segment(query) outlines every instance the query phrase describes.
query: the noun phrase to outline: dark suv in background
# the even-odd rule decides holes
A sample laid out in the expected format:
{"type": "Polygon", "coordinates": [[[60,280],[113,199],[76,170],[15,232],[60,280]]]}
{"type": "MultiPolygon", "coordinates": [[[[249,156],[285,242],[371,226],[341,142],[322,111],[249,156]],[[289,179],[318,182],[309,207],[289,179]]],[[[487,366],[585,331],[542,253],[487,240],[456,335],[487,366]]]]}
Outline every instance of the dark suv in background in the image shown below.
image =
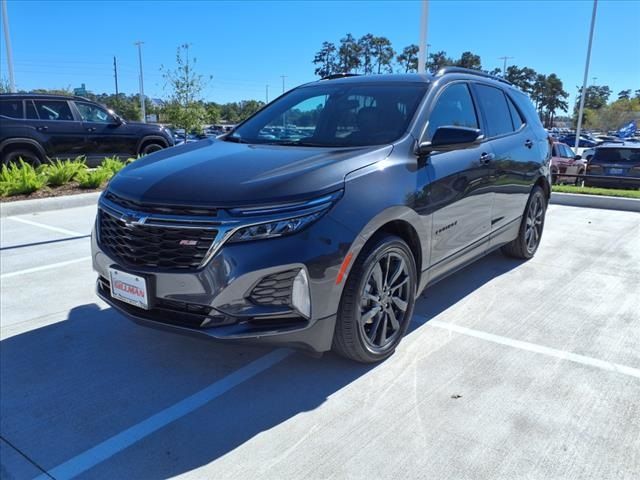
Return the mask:
{"type": "Polygon", "coordinates": [[[15,161],[19,158],[36,165],[45,162],[47,158],[74,158],[81,155],[85,156],[89,165],[97,164],[105,157],[114,155],[126,158],[149,153],[174,145],[172,133],[158,125],[124,121],[114,112],[101,105],[81,97],[71,97],[56,95],[26,94],[1,94],[0,99],[0,160],[5,164],[15,161]]]}
{"type": "Polygon", "coordinates": [[[416,297],[427,286],[497,248],[514,257],[525,259],[534,256],[541,238],[550,190],[550,142],[528,97],[508,83],[479,72],[449,66],[434,76],[415,74],[330,78],[298,87],[275,100],[226,135],[157,152],[132,163],[113,178],[100,200],[92,242],[93,268],[98,272],[97,295],[127,316],[144,324],[226,340],[291,345],[321,352],[331,349],[360,362],[376,362],[391,355],[409,326],[416,297]]]}

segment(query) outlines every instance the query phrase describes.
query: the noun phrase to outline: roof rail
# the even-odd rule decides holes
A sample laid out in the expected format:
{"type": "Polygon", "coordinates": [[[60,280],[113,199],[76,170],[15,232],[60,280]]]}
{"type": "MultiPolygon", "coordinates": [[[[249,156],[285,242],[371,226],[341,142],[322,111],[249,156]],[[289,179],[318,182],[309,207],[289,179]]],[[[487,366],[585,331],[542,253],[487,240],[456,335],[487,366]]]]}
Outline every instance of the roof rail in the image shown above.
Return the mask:
{"type": "Polygon", "coordinates": [[[321,78],[321,80],[330,80],[343,78],[355,76],[359,76],[359,74],[351,73],[335,73],[337,74],[332,74],[325,77],[321,78]]]}
{"type": "Polygon", "coordinates": [[[462,67],[452,66],[447,66],[440,69],[436,74],[436,76],[442,76],[446,74],[457,73],[461,73],[479,76],[486,78],[492,79],[509,85],[513,85],[511,82],[501,77],[495,76],[480,70],[471,69],[462,67]]]}

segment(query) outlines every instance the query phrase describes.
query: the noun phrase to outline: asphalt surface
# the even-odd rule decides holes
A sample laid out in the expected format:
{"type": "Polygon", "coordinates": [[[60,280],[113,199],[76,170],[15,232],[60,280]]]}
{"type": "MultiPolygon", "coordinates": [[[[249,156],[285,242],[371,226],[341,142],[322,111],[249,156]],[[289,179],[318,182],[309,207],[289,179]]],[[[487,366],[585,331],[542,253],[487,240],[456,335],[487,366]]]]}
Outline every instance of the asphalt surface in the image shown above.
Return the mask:
{"type": "Polygon", "coordinates": [[[551,205],[539,253],[528,263],[507,259],[496,252],[427,290],[419,301],[409,334],[391,359],[377,366],[357,365],[328,354],[318,360],[290,350],[224,345],[140,327],[125,319],[95,298],[88,239],[95,208],[88,207],[1,218],[0,407],[0,478],[156,478],[167,477],[233,479],[365,478],[490,479],[638,479],[640,468],[640,213],[551,205]]]}

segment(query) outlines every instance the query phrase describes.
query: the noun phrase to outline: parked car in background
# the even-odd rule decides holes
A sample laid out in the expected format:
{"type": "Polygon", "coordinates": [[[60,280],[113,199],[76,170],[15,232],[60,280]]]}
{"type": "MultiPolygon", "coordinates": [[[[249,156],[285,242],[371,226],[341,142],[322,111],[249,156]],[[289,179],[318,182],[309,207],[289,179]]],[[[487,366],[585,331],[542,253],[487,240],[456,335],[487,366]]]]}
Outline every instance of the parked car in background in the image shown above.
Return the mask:
{"type": "Polygon", "coordinates": [[[586,170],[587,161],[583,159],[580,155],[576,155],[572,149],[566,144],[559,142],[554,142],[552,148],[551,171],[553,183],[572,183],[578,185],[582,182],[582,177],[575,177],[575,175],[583,175],[586,170]]]}
{"type": "Polygon", "coordinates": [[[223,137],[207,139],[150,155],[125,167],[112,180],[101,197],[92,240],[93,268],[98,272],[97,294],[121,313],[143,324],[222,340],[296,346],[320,353],[332,349],[359,362],[379,362],[392,354],[411,322],[415,300],[424,288],[499,247],[506,255],[526,259],[535,256],[543,230],[549,193],[549,139],[528,96],[505,81],[477,71],[448,66],[434,76],[420,74],[355,76],[312,82],[285,93],[223,137]],[[275,129],[294,116],[305,117],[305,129],[275,129]]]}
{"type": "Polygon", "coordinates": [[[604,187],[617,188],[615,187],[634,188],[640,188],[640,144],[630,143],[623,144],[607,144],[597,147],[592,157],[587,166],[587,174],[584,180],[584,186],[604,187]],[[605,178],[594,178],[589,175],[600,176],[605,178]]]}
{"type": "Polygon", "coordinates": [[[81,97],[73,97],[58,95],[30,94],[0,94],[0,160],[4,165],[22,158],[32,164],[37,165],[53,158],[74,158],[78,156],[85,156],[90,166],[97,164],[106,156],[117,156],[125,158],[148,154],[174,145],[174,140],[170,132],[159,125],[125,121],[114,112],[104,106],[81,97]]]}
{"type": "MultiPolygon", "coordinates": [[[[596,140],[581,135],[579,141],[578,147],[587,148],[592,148],[597,146],[598,142],[596,140]]],[[[576,138],[575,134],[569,134],[571,135],[566,135],[559,138],[558,140],[563,143],[568,145],[575,146],[576,138]]]]}

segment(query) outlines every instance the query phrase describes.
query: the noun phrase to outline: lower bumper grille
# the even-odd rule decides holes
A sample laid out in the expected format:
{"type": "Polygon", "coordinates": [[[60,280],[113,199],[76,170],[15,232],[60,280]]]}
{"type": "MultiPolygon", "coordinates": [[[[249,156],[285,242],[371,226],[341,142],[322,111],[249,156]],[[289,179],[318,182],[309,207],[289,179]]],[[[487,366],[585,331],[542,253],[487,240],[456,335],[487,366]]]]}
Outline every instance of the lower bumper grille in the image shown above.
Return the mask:
{"type": "Polygon", "coordinates": [[[154,226],[150,226],[142,224],[130,224],[99,209],[98,218],[99,241],[102,247],[115,258],[127,266],[173,269],[196,269],[201,265],[216,236],[218,231],[204,228],[181,228],[154,226]]]}
{"type": "Polygon", "coordinates": [[[252,302],[258,305],[267,305],[286,306],[291,305],[291,296],[294,278],[300,270],[295,269],[270,275],[263,278],[253,289],[249,297],[252,302]]]}

